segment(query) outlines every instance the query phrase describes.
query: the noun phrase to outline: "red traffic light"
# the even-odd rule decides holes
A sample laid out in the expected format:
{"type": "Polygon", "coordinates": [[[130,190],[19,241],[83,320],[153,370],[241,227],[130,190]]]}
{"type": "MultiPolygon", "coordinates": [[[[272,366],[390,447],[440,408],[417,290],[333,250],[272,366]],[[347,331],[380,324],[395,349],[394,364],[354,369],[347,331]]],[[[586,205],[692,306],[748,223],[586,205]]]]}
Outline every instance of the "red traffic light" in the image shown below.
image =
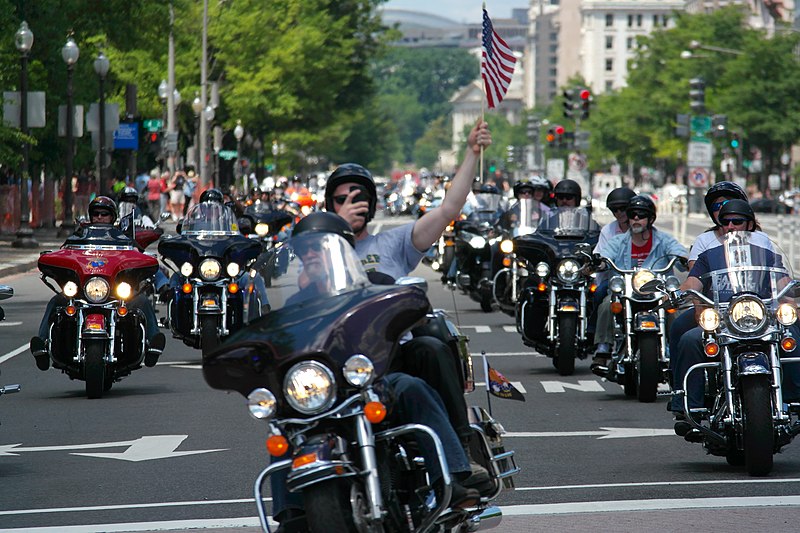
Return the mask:
{"type": "Polygon", "coordinates": [[[590,91],[587,89],[582,89],[579,94],[581,100],[586,100],[590,99],[591,95],[590,91]]]}
{"type": "Polygon", "coordinates": [[[154,143],[158,141],[158,133],[156,132],[153,132],[149,133],[149,141],[152,143],[154,143]]]}
{"type": "Polygon", "coordinates": [[[555,126],[554,130],[557,135],[563,135],[565,132],[565,130],[563,126],[562,125],[558,125],[556,126],[555,126]]]}

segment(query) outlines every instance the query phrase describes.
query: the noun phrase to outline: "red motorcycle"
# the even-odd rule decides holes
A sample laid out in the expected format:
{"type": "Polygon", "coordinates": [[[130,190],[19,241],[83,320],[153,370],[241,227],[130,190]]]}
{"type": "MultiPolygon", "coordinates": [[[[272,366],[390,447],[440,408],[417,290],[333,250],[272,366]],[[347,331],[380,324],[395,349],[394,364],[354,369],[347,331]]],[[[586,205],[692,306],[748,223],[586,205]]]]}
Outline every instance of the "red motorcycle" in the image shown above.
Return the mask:
{"type": "Polygon", "coordinates": [[[131,237],[112,225],[97,224],[81,227],[58,251],[42,253],[38,265],[43,282],[57,294],[49,331],[49,350],[53,367],[61,370],[71,378],[85,381],[87,397],[99,398],[117,381],[142,366],[146,349],[144,318],[136,299],[143,299],[146,288],[159,267],[157,259],[140,251],[131,237]]]}

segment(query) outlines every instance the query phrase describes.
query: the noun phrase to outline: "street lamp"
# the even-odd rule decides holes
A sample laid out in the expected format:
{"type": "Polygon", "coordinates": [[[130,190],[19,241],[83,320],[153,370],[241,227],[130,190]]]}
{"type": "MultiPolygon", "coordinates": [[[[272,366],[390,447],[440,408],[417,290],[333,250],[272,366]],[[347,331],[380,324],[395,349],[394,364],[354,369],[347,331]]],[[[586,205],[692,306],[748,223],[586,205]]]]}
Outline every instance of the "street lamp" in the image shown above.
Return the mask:
{"type": "Polygon", "coordinates": [[[105,105],[104,82],[109,70],[110,66],[108,58],[101,51],[98,55],[93,64],[94,70],[99,78],[99,131],[98,154],[98,175],[100,183],[101,194],[105,195],[109,194],[106,172],[106,153],[105,138],[106,134],[105,127],[105,105]]]}
{"type": "MultiPolygon", "coordinates": [[[[244,135],[244,129],[241,124],[241,120],[237,120],[237,124],[234,130],[234,136],[237,142],[237,151],[236,166],[235,170],[236,174],[236,178],[242,177],[241,160],[241,142],[244,135]]],[[[246,180],[243,180],[243,194],[247,195],[248,189],[246,180]]]]}
{"type": "Polygon", "coordinates": [[[67,90],[66,113],[66,130],[67,150],[65,160],[65,187],[63,196],[64,202],[63,217],[60,234],[71,234],[74,226],[72,183],[73,171],[74,145],[73,78],[74,66],[79,57],[79,48],[72,37],[69,37],[61,51],[63,59],[67,66],[67,90]]]}
{"type": "Polygon", "coordinates": [[[195,118],[195,122],[196,126],[195,131],[195,140],[194,144],[195,150],[195,169],[199,176],[200,168],[200,152],[199,148],[201,141],[200,129],[202,109],[203,109],[202,103],[200,97],[199,91],[196,91],[194,100],[192,102],[192,108],[195,118]]]}
{"type": "MultiPolygon", "coordinates": [[[[29,155],[29,146],[27,140],[23,139],[22,144],[22,164],[19,178],[21,197],[20,226],[16,235],[16,240],[12,243],[14,247],[23,248],[34,248],[38,246],[38,242],[33,238],[33,232],[30,227],[28,193],[29,155]]],[[[27,66],[28,54],[34,42],[34,35],[24,20],[15,35],[15,44],[21,55],[20,94],[20,130],[26,138],[28,134],[27,111],[27,66]]]]}

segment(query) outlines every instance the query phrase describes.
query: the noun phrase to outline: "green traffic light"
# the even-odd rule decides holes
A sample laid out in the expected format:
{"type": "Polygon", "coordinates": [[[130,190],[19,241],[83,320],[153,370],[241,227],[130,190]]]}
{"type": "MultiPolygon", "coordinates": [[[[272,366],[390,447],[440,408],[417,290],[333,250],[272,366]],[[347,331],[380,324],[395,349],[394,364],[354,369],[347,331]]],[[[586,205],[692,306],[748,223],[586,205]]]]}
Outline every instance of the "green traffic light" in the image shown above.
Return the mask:
{"type": "Polygon", "coordinates": [[[734,139],[730,141],[730,146],[735,149],[739,147],[740,144],[738,139],[734,139]]]}

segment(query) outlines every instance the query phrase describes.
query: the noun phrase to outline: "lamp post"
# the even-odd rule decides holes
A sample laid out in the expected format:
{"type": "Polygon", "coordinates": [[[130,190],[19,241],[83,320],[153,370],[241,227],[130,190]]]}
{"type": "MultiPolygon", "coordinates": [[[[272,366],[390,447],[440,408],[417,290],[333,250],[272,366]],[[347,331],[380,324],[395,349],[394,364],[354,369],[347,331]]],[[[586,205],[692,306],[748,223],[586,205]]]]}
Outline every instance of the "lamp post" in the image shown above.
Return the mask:
{"type": "MultiPolygon", "coordinates": [[[[17,232],[15,241],[11,244],[15,247],[22,248],[34,248],[38,246],[38,242],[33,238],[33,232],[30,227],[28,193],[29,155],[29,146],[27,140],[23,139],[22,146],[22,162],[19,181],[21,194],[20,213],[20,226],[17,232]]],[[[27,109],[27,66],[28,54],[34,42],[34,35],[24,20],[15,35],[15,44],[21,55],[20,94],[20,129],[23,135],[28,136],[27,109]]]]}
{"type": "Polygon", "coordinates": [[[167,107],[169,91],[169,87],[166,80],[162,79],[157,89],[157,93],[162,106],[162,125],[161,132],[162,144],[158,148],[158,153],[157,160],[163,162],[163,139],[165,134],[168,130],[166,129],[167,125],[167,107]]]}
{"type": "MultiPolygon", "coordinates": [[[[235,176],[237,179],[242,177],[241,164],[241,142],[244,135],[244,129],[241,124],[241,120],[237,120],[237,124],[233,132],[237,142],[237,153],[235,171],[235,176]]],[[[248,190],[246,180],[243,180],[243,194],[247,194],[248,190]]]]}
{"type": "Polygon", "coordinates": [[[199,91],[196,91],[194,100],[192,102],[192,108],[195,118],[195,122],[196,126],[195,131],[195,139],[194,143],[195,151],[195,170],[199,176],[200,166],[200,152],[199,147],[201,142],[200,127],[202,116],[201,117],[203,108],[199,93],[199,91]]]}
{"type": "Polygon", "coordinates": [[[62,48],[62,57],[67,66],[67,89],[66,112],[66,134],[67,148],[65,160],[65,187],[63,196],[64,202],[63,217],[60,234],[71,234],[74,227],[72,180],[73,175],[74,141],[73,81],[74,66],[79,57],[79,49],[73,38],[70,37],[62,48]]]}
{"type": "Polygon", "coordinates": [[[94,70],[99,79],[99,131],[98,154],[98,177],[100,181],[100,186],[101,194],[108,195],[109,193],[106,171],[106,148],[105,143],[106,139],[105,122],[105,105],[104,82],[109,70],[110,66],[108,58],[101,51],[98,55],[93,64],[94,70]]]}
{"type": "MultiPolygon", "coordinates": [[[[201,165],[206,168],[206,172],[208,172],[208,165],[206,161],[208,153],[209,134],[213,131],[209,128],[215,117],[215,111],[213,105],[207,105],[203,111],[201,117],[201,124],[200,128],[201,138],[201,165]]],[[[212,174],[215,187],[220,188],[218,172],[218,160],[215,158],[213,170],[212,174]]],[[[215,141],[213,149],[216,155],[219,150],[215,141]]],[[[210,180],[205,183],[208,185],[210,180]]]]}
{"type": "Polygon", "coordinates": [[[256,138],[253,144],[253,148],[256,154],[256,163],[255,167],[256,180],[260,185],[263,177],[262,174],[261,169],[263,165],[261,164],[263,157],[263,146],[262,142],[260,138],[256,138]]]}

